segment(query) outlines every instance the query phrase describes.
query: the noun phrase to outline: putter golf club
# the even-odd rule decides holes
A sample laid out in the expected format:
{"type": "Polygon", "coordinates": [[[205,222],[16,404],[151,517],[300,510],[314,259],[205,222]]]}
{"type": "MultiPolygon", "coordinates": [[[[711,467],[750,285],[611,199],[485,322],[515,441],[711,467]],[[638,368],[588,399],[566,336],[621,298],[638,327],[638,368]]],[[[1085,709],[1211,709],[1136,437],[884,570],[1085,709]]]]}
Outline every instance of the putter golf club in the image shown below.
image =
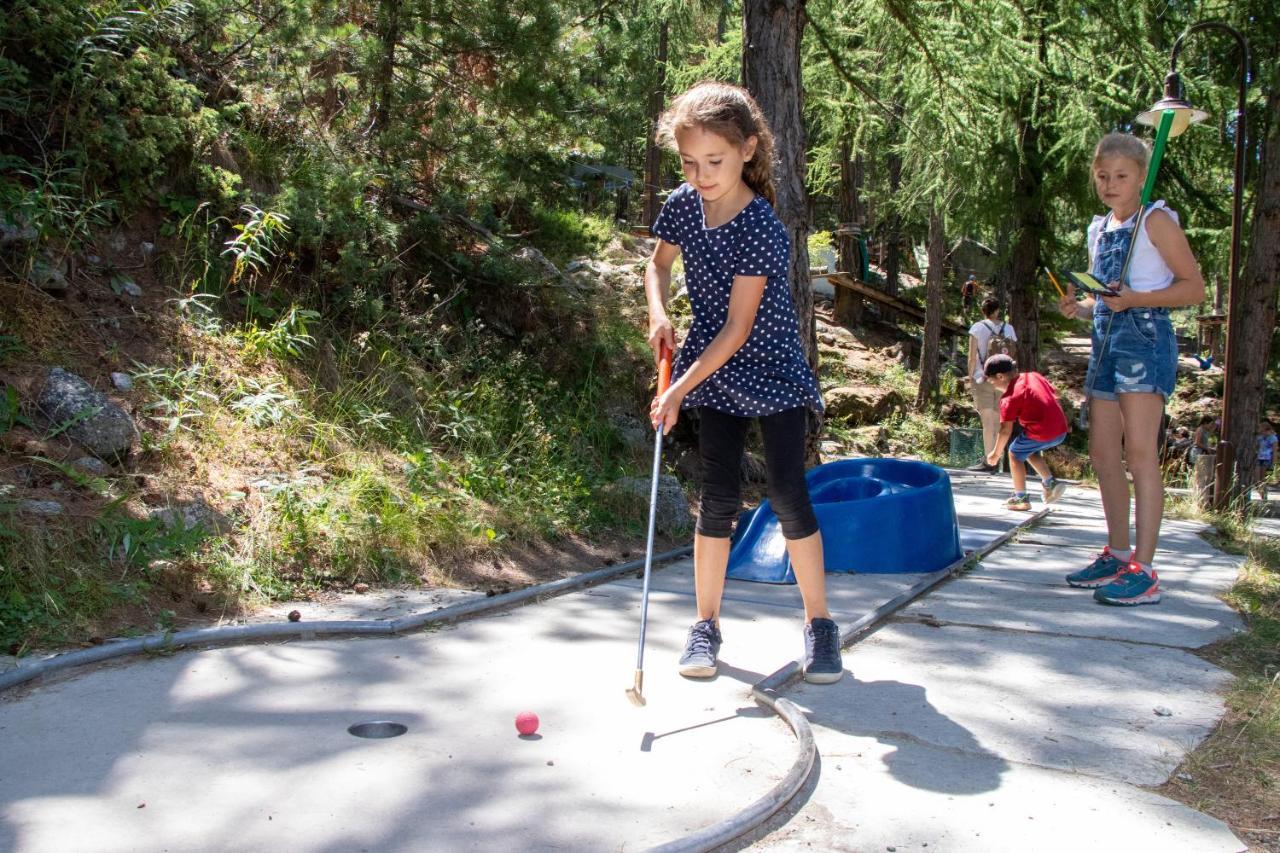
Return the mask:
{"type": "MultiPolygon", "coordinates": [[[[648,525],[643,580],[637,660],[633,687],[626,690],[627,698],[638,707],[647,704],[643,694],[643,664],[647,618],[647,612],[654,545],[657,494],[660,471],[663,429],[660,423],[656,430],[651,482],[648,525]]],[[[660,343],[657,385],[657,395],[661,396],[669,387],[671,372],[671,352],[665,343],[660,343]]]]}

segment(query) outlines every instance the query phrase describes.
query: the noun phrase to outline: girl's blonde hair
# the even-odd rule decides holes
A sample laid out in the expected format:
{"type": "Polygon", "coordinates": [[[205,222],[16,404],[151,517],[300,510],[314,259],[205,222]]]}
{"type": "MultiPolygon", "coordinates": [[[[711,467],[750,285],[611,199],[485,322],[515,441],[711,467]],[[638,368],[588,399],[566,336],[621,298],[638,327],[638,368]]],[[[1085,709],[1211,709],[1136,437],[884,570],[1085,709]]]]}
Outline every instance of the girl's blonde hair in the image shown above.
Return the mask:
{"type": "Polygon", "coordinates": [[[1095,169],[1101,160],[1108,157],[1122,156],[1131,160],[1140,166],[1144,174],[1149,166],[1150,150],[1145,142],[1132,134],[1115,132],[1106,135],[1100,140],[1096,147],[1092,164],[1095,169]]]}
{"type": "Polygon", "coordinates": [[[659,142],[677,151],[675,133],[699,127],[724,138],[732,144],[741,147],[751,135],[757,137],[757,146],[751,159],[744,164],[743,179],[751,189],[773,204],[776,200],[773,178],[774,138],[758,104],[744,88],[715,81],[704,81],[695,85],[675,99],[659,120],[657,136],[659,142]]]}

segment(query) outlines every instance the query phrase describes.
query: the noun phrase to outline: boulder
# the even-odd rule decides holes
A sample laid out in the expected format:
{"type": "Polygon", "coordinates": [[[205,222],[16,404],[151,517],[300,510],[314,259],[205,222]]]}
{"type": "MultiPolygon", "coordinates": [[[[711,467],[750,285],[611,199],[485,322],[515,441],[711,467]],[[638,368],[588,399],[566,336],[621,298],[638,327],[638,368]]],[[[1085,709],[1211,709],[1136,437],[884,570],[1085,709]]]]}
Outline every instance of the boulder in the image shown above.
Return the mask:
{"type": "Polygon", "coordinates": [[[54,261],[50,255],[42,254],[33,263],[27,274],[27,280],[32,286],[49,293],[64,293],[69,287],[69,282],[63,265],[54,261]]]}
{"type": "Polygon", "coordinates": [[[631,451],[646,450],[652,452],[653,444],[655,435],[653,429],[633,415],[625,413],[614,413],[609,416],[609,420],[616,430],[619,437],[624,445],[631,451]]]}
{"type": "Polygon", "coordinates": [[[743,452],[741,463],[741,476],[744,481],[750,483],[767,483],[767,469],[765,463],[761,457],[750,451],[743,452]]]}
{"type": "Polygon", "coordinates": [[[74,460],[69,463],[70,467],[89,475],[96,476],[105,476],[112,473],[112,468],[107,464],[98,458],[90,456],[86,456],[74,460]]]}
{"type": "MultiPolygon", "coordinates": [[[[693,526],[692,514],[678,479],[670,475],[661,475],[659,479],[656,514],[656,528],[659,533],[672,537],[687,533],[693,526]]],[[[643,512],[647,514],[651,483],[649,477],[625,477],[605,486],[605,494],[615,498],[620,498],[631,504],[644,507],[643,512]]]]}
{"type": "Polygon", "coordinates": [[[16,243],[27,243],[35,241],[39,236],[38,231],[28,223],[19,217],[12,221],[0,217],[0,246],[16,243]]]}
{"type": "Polygon", "coordinates": [[[99,459],[114,461],[127,453],[139,433],[131,416],[101,393],[95,390],[82,378],[60,368],[52,368],[48,373],[37,400],[37,410],[56,429],[68,424],[65,433],[99,459]]]}
{"type": "Polygon", "coordinates": [[[159,520],[167,527],[174,529],[181,527],[185,532],[199,528],[208,534],[222,534],[230,531],[231,525],[229,520],[206,502],[202,495],[196,495],[193,499],[185,501],[175,501],[166,506],[149,510],[148,517],[153,520],[159,520]]]}
{"type": "Polygon", "coordinates": [[[18,503],[18,512],[23,513],[47,516],[60,515],[63,511],[63,506],[56,501],[48,500],[24,500],[18,503]]]}
{"type": "Polygon", "coordinates": [[[515,252],[512,257],[517,261],[532,268],[538,272],[543,280],[557,279],[561,278],[561,271],[539,251],[532,247],[526,246],[515,252]]]}
{"type": "Polygon", "coordinates": [[[887,418],[904,402],[901,396],[894,390],[863,386],[854,387],[844,386],[825,391],[826,414],[829,419],[841,421],[853,426],[877,423],[887,418]]]}

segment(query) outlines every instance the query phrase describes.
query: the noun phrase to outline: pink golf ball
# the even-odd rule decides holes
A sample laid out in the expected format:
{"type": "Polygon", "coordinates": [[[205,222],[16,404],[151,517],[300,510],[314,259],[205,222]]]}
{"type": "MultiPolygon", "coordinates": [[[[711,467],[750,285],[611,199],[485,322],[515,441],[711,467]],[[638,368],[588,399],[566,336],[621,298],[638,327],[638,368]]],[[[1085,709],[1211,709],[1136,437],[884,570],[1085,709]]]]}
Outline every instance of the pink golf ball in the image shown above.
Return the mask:
{"type": "Polygon", "coordinates": [[[535,713],[528,711],[522,711],[515,716],[515,725],[517,730],[520,735],[532,735],[537,731],[539,724],[539,718],[535,713]]]}

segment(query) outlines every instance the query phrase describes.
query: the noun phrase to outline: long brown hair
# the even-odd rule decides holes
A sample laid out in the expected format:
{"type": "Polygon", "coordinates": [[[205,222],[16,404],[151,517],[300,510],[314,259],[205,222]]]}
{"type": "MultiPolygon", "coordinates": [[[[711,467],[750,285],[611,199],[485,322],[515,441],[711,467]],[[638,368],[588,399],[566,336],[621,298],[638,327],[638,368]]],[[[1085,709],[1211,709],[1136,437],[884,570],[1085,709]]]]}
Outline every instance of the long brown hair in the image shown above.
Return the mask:
{"type": "Polygon", "coordinates": [[[678,96],[660,118],[658,128],[658,141],[676,150],[675,132],[699,127],[722,137],[732,144],[741,147],[751,135],[757,138],[755,153],[744,165],[742,178],[752,190],[774,205],[776,198],[773,177],[774,138],[759,106],[746,89],[722,82],[702,81],[678,96]]]}

